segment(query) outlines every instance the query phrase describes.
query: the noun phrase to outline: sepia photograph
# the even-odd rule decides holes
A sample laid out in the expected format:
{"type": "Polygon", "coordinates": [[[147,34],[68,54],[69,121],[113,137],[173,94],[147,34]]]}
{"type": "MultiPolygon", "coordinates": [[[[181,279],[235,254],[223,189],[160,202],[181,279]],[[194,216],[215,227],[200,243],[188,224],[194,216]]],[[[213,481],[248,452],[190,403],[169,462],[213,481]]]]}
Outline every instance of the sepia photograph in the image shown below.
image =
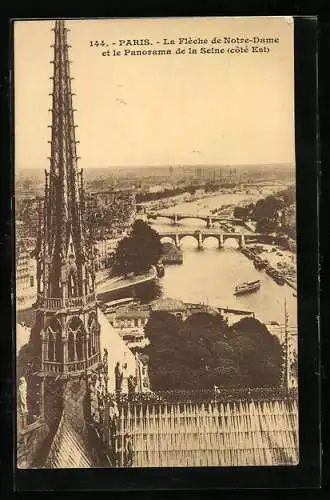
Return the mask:
{"type": "Polygon", "coordinates": [[[249,17],[14,20],[13,94],[14,108],[15,200],[16,412],[16,465],[18,469],[42,469],[294,466],[299,464],[297,266],[294,65],[294,18],[284,17],[249,17]]]}

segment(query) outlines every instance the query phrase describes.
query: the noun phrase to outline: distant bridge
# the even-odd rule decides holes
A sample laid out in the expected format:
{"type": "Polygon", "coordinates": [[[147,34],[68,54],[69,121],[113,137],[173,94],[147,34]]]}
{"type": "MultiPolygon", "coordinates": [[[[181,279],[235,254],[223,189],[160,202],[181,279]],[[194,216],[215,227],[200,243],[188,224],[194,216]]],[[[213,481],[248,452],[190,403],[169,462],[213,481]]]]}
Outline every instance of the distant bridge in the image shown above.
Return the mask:
{"type": "Polygon", "coordinates": [[[181,220],[186,219],[197,219],[206,222],[207,228],[211,228],[215,222],[231,223],[236,224],[242,224],[242,220],[237,218],[233,218],[221,216],[212,215],[190,214],[177,213],[175,214],[165,214],[157,212],[152,212],[147,214],[148,219],[155,219],[159,217],[166,218],[170,220],[173,225],[177,225],[181,220]]]}
{"type": "Polygon", "coordinates": [[[170,238],[175,244],[177,248],[180,248],[180,244],[182,239],[188,236],[195,238],[198,244],[198,248],[201,249],[203,248],[203,244],[206,239],[212,237],[217,239],[218,241],[219,248],[223,248],[225,241],[230,238],[237,240],[240,247],[244,247],[246,243],[262,242],[265,238],[265,234],[255,233],[248,234],[233,232],[223,232],[208,230],[199,230],[191,231],[181,230],[183,231],[167,232],[159,232],[161,240],[165,238],[170,238]]]}

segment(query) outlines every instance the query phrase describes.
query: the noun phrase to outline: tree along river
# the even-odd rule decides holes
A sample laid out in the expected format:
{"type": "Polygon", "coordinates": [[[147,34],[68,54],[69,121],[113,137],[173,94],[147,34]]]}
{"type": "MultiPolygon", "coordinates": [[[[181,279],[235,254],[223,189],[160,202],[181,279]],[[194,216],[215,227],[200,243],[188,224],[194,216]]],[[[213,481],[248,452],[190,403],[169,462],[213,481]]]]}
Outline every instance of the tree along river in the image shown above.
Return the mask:
{"type": "MultiPolygon", "coordinates": [[[[159,280],[161,296],[175,298],[194,303],[204,302],[212,306],[226,307],[253,311],[260,321],[268,323],[274,321],[282,325],[284,324],[284,314],[285,300],[287,309],[289,326],[297,326],[297,299],[294,295],[295,291],[287,285],[280,286],[262,270],[257,270],[251,261],[238,250],[236,240],[227,240],[223,249],[218,249],[217,239],[209,238],[204,241],[204,250],[197,250],[197,241],[191,237],[186,237],[180,242],[184,260],[182,265],[166,266],[164,277],[159,280]],[[239,282],[261,279],[262,283],[261,288],[256,292],[237,296],[233,295],[233,289],[239,282]]],[[[191,230],[205,228],[206,223],[197,219],[183,220],[179,226],[173,226],[168,219],[159,218],[152,223],[152,227],[160,232],[173,231],[185,229],[191,230]]],[[[195,213],[197,202],[192,203],[182,203],[162,213],[195,213]]],[[[222,196],[212,198],[212,206],[221,206],[222,196]]],[[[206,212],[209,200],[205,199],[198,202],[206,212]]]]}

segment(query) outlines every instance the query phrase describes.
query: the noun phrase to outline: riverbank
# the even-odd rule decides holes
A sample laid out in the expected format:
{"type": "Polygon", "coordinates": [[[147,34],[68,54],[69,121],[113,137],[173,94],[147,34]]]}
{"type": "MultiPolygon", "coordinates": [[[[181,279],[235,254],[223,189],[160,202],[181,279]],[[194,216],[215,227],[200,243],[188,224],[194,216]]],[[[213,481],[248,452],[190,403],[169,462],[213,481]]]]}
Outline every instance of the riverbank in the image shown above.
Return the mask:
{"type": "Polygon", "coordinates": [[[280,272],[283,277],[288,285],[295,290],[297,290],[296,258],[295,254],[288,250],[284,250],[280,248],[269,245],[265,245],[265,250],[260,254],[260,258],[267,259],[270,265],[275,269],[280,272]]]}
{"type": "Polygon", "coordinates": [[[295,290],[297,290],[296,261],[296,257],[294,253],[283,249],[273,245],[266,245],[268,244],[258,245],[254,244],[252,245],[248,245],[241,250],[243,254],[255,263],[256,267],[264,268],[269,275],[277,282],[277,280],[281,285],[283,280],[283,284],[286,283],[295,290]]]}

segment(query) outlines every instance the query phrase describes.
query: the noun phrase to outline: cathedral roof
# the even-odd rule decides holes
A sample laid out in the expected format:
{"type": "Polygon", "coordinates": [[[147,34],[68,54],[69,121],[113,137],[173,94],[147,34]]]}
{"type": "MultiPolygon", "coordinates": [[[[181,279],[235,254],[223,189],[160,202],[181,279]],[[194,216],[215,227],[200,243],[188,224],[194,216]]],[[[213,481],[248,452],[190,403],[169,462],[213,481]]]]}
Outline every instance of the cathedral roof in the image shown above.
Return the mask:
{"type": "Polygon", "coordinates": [[[296,403],[277,400],[273,401],[244,402],[238,401],[228,403],[186,404],[149,405],[135,414],[133,410],[128,410],[127,418],[130,424],[134,454],[133,459],[133,467],[155,467],[248,466],[295,465],[299,462],[298,429],[298,412],[296,403]]]}
{"type": "MultiPolygon", "coordinates": [[[[296,402],[289,400],[278,400],[242,401],[238,400],[227,402],[194,403],[179,404],[170,403],[139,405],[135,410],[132,406],[122,410],[120,417],[122,425],[130,424],[130,434],[133,450],[133,467],[189,467],[212,466],[216,467],[253,466],[296,465],[299,461],[298,430],[298,411],[296,402]]],[[[55,437],[46,465],[47,468],[90,468],[96,466],[95,461],[92,457],[83,431],[77,433],[77,423],[69,418],[63,418],[55,437]]],[[[71,409],[74,405],[71,400],[68,404],[71,409]]],[[[79,421],[74,411],[73,416],[79,421]]]]}
{"type": "Polygon", "coordinates": [[[86,397],[88,390],[85,377],[82,377],[78,380],[71,379],[67,381],[63,398],[63,408],[62,415],[51,444],[43,468],[59,469],[74,468],[91,468],[108,466],[110,463],[106,453],[100,444],[98,431],[85,420],[89,421],[89,411],[86,405],[87,402],[86,397]]]}
{"type": "Polygon", "coordinates": [[[63,413],[52,442],[44,468],[58,468],[62,469],[69,468],[88,468],[93,467],[95,461],[92,456],[90,450],[90,446],[88,442],[87,431],[84,414],[84,400],[86,392],[86,382],[81,378],[80,381],[69,380],[65,388],[63,413]]]}
{"type": "Polygon", "coordinates": [[[88,449],[88,447],[84,439],[71,426],[64,422],[59,429],[58,439],[53,444],[52,451],[47,460],[45,468],[63,469],[68,468],[89,468],[93,467],[93,459],[88,449]]]}

